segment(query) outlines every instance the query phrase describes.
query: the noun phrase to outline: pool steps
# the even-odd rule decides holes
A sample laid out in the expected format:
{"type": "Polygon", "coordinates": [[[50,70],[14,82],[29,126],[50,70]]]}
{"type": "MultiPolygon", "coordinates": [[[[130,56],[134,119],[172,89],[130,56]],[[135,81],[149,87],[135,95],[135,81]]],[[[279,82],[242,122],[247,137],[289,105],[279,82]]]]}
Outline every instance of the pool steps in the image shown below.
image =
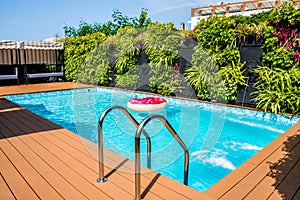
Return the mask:
{"type": "Polygon", "coordinates": [[[185,153],[184,166],[184,185],[188,185],[189,158],[189,152],[187,147],[178,135],[171,125],[164,116],[156,114],[152,114],[147,117],[139,124],[133,116],[128,112],[126,108],[118,105],[114,105],[105,110],[101,115],[98,121],[98,145],[99,167],[99,177],[96,182],[103,183],[107,182],[107,177],[104,176],[104,162],[103,139],[103,132],[102,128],[103,126],[103,122],[108,113],[113,110],[121,110],[130,120],[137,128],[135,139],[135,200],[141,200],[141,180],[140,173],[141,175],[140,152],[140,137],[142,133],[145,136],[147,141],[147,166],[150,170],[151,166],[151,142],[150,138],[148,134],[144,129],[144,128],[151,120],[155,119],[159,119],[163,124],[169,131],[174,138],[179,144],[183,149],[185,153]]]}

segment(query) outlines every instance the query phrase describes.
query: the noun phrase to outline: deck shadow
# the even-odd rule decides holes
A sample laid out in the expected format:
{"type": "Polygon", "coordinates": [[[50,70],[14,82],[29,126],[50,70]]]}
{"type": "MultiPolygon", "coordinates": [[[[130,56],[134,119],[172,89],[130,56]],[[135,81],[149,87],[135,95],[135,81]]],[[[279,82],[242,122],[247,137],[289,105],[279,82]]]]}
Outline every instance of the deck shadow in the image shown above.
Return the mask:
{"type": "Polygon", "coordinates": [[[298,130],[297,134],[287,138],[281,150],[285,153],[282,158],[277,161],[273,163],[269,163],[270,165],[270,172],[268,176],[273,178],[276,182],[272,185],[276,191],[280,195],[282,199],[298,199],[300,194],[300,184],[299,180],[300,174],[300,130],[298,130]]]}
{"type": "Polygon", "coordinates": [[[20,106],[4,98],[0,97],[0,111],[3,110],[15,108],[21,107],[20,106]]]}
{"type": "Polygon", "coordinates": [[[148,193],[157,181],[161,175],[162,174],[157,173],[155,176],[148,185],[145,189],[141,195],[142,198],[145,198],[148,193]]]}
{"type": "Polygon", "coordinates": [[[54,130],[62,129],[62,127],[51,122],[25,109],[21,109],[23,110],[13,110],[5,112],[0,112],[0,139],[8,138],[18,136],[30,134],[34,133],[43,132],[54,130]]]}
{"type": "Polygon", "coordinates": [[[120,168],[127,162],[130,160],[127,158],[120,163],[108,173],[105,175],[105,178],[108,178],[109,177],[120,168]]]}

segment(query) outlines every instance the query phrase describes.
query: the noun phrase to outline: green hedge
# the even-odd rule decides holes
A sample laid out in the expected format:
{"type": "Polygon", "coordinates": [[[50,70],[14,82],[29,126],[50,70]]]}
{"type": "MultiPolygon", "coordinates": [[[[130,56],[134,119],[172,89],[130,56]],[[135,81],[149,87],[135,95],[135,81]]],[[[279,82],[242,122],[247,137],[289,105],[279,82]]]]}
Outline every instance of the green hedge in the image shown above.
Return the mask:
{"type": "Polygon", "coordinates": [[[280,7],[275,8],[270,11],[249,17],[239,16],[228,17],[222,16],[214,16],[210,17],[206,20],[201,20],[195,29],[196,37],[199,43],[205,49],[207,55],[211,60],[207,61],[211,65],[208,65],[200,58],[204,51],[197,47],[193,56],[193,60],[192,67],[186,71],[186,76],[197,92],[199,98],[204,99],[220,98],[230,100],[235,100],[236,92],[238,86],[245,86],[245,78],[241,70],[244,63],[239,63],[239,54],[236,47],[236,41],[243,41],[248,34],[255,34],[258,39],[264,38],[263,49],[263,65],[258,67],[254,72],[258,74],[258,79],[255,85],[257,90],[252,96],[258,108],[276,113],[290,113],[296,115],[300,115],[300,94],[299,96],[300,86],[299,82],[300,78],[299,70],[300,54],[299,26],[300,28],[300,8],[295,6],[295,2],[286,2],[280,7]],[[213,85],[224,88],[225,94],[218,91],[213,85]],[[212,82],[211,77],[218,77],[223,81],[217,80],[217,84],[212,82]],[[219,97],[211,97],[216,94],[219,97]],[[215,69],[210,69],[213,65],[215,69]]]}
{"type": "Polygon", "coordinates": [[[77,37],[73,37],[61,39],[60,41],[64,43],[64,48],[65,48],[64,52],[65,68],[65,75],[67,80],[71,81],[75,81],[77,78],[78,73],[79,69],[83,66],[84,62],[87,57],[91,52],[93,50],[106,39],[105,35],[99,32],[98,33],[90,34],[85,36],[77,37]]]}
{"type": "Polygon", "coordinates": [[[229,18],[225,16],[212,16],[205,20],[201,20],[194,31],[196,32],[196,36],[199,46],[195,48],[195,52],[192,58],[192,67],[186,71],[186,77],[195,89],[199,98],[201,99],[208,100],[212,99],[217,100],[234,101],[236,98],[236,94],[238,86],[245,86],[245,77],[244,77],[241,70],[243,63],[240,63],[240,57],[238,49],[235,45],[236,37],[235,29],[237,24],[234,18],[229,18]]]}
{"type": "Polygon", "coordinates": [[[261,66],[255,71],[259,76],[257,83],[255,85],[258,90],[254,94],[254,100],[258,103],[257,107],[262,109],[265,111],[270,111],[276,113],[289,113],[295,115],[300,115],[300,69],[299,65],[300,59],[300,42],[299,38],[300,16],[300,8],[294,6],[294,2],[285,2],[283,6],[273,9],[270,13],[270,19],[263,32],[265,41],[263,47],[264,51],[263,56],[263,66],[261,66]]]}
{"type": "Polygon", "coordinates": [[[192,59],[192,66],[186,70],[184,76],[194,88],[199,98],[207,100],[211,99],[232,101],[236,99],[236,94],[238,86],[246,86],[242,68],[245,63],[241,63],[237,45],[237,41],[243,41],[247,34],[254,34],[259,38],[264,37],[263,66],[258,67],[254,72],[258,74],[258,79],[255,85],[257,91],[252,94],[258,108],[276,113],[291,113],[295,115],[300,115],[300,94],[300,69],[299,64],[300,58],[299,31],[296,27],[300,27],[300,8],[295,6],[292,1],[268,12],[249,17],[237,16],[232,17],[214,16],[200,22],[193,31],[177,31],[173,24],[149,23],[145,29],[129,27],[120,28],[117,34],[108,38],[103,33],[97,33],[80,37],[74,37],[63,39],[65,46],[65,67],[67,80],[77,81],[85,83],[105,85],[109,83],[111,70],[115,70],[116,83],[119,87],[136,89],[140,86],[141,77],[139,77],[138,68],[141,53],[146,53],[149,63],[151,76],[149,81],[149,85],[152,91],[166,95],[173,95],[181,89],[182,78],[175,66],[180,57],[178,51],[182,44],[185,37],[189,36],[196,39],[199,45],[195,49],[192,59]],[[117,57],[113,67],[109,61],[110,56],[117,57]],[[113,48],[113,53],[108,49],[113,48]]]}

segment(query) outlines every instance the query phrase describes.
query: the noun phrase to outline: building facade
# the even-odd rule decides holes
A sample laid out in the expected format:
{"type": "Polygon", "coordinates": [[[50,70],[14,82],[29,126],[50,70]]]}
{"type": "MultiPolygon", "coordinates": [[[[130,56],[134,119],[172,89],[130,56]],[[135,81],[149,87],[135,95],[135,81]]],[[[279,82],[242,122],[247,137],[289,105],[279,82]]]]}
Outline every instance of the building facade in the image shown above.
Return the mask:
{"type": "MultiPolygon", "coordinates": [[[[191,29],[193,30],[197,24],[200,20],[200,19],[204,19],[214,15],[226,15],[224,16],[240,15],[249,16],[253,14],[257,14],[263,12],[268,11],[273,8],[280,6],[283,2],[287,1],[289,0],[253,0],[251,1],[237,2],[224,4],[222,3],[217,5],[213,5],[194,8],[191,9],[191,21],[188,22],[191,24],[191,29]]],[[[297,5],[300,5],[300,0],[296,0],[297,5]]]]}

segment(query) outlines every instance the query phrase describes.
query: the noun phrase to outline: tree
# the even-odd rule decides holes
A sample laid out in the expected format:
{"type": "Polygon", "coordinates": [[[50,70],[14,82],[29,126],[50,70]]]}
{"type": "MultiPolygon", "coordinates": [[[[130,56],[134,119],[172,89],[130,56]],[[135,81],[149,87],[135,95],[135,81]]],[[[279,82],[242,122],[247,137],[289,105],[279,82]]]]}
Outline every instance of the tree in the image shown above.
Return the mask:
{"type": "Polygon", "coordinates": [[[147,9],[142,9],[138,18],[136,17],[131,17],[131,18],[123,14],[121,11],[117,10],[113,10],[113,12],[112,16],[113,20],[105,23],[95,23],[89,24],[86,22],[81,20],[79,23],[78,28],[76,28],[72,26],[66,25],[63,27],[65,34],[66,37],[73,37],[84,36],[88,34],[96,33],[97,32],[101,32],[105,34],[106,35],[115,35],[119,29],[128,26],[136,28],[144,27],[148,25],[151,21],[151,19],[146,17],[148,14],[147,9]]]}

